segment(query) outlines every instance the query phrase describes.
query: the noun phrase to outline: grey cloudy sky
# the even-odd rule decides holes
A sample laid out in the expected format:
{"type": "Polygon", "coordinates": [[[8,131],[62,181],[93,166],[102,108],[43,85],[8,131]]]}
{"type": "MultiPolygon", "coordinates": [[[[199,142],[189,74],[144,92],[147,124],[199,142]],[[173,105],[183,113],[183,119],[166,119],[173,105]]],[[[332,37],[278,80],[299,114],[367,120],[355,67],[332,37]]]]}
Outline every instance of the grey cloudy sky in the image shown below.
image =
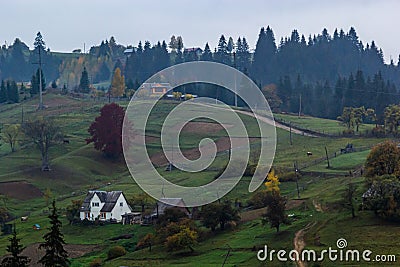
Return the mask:
{"type": "Polygon", "coordinates": [[[289,35],[294,28],[306,36],[320,33],[325,26],[332,35],[335,28],[342,28],[347,32],[353,25],[364,44],[373,40],[383,49],[386,62],[392,57],[396,64],[400,49],[400,36],[399,19],[400,1],[394,0],[373,1],[369,0],[337,0],[333,1],[321,0],[282,0],[278,1],[254,0],[239,1],[233,0],[205,0],[193,1],[173,0],[165,1],[91,0],[71,0],[67,1],[45,0],[32,1],[24,0],[0,1],[0,41],[10,43],[17,37],[31,47],[37,31],[41,31],[48,47],[54,51],[71,51],[76,48],[83,48],[83,42],[88,47],[98,44],[113,35],[118,43],[137,45],[139,40],[148,40],[152,43],[162,40],[168,40],[172,34],[182,35],[185,47],[199,46],[203,48],[207,41],[214,48],[220,35],[231,36],[236,40],[240,36],[245,36],[253,49],[261,27],[271,25],[278,43],[280,38],[289,35]]]}

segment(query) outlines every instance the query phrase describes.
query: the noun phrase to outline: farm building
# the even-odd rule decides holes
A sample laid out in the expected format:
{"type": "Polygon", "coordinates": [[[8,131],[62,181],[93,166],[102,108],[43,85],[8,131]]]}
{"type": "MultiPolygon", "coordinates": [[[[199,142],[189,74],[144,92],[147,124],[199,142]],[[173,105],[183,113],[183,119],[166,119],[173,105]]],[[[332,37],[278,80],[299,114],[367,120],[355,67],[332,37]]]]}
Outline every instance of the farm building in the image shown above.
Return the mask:
{"type": "Polygon", "coordinates": [[[183,211],[186,215],[190,216],[190,212],[188,208],[186,206],[185,208],[185,203],[182,198],[162,198],[157,202],[155,210],[154,209],[153,214],[161,215],[164,214],[165,210],[169,208],[177,208],[183,211]],[[172,204],[167,204],[167,203],[171,203],[172,204]]]}
{"type": "Polygon", "coordinates": [[[161,96],[165,94],[172,88],[170,84],[168,83],[143,83],[140,88],[139,90],[143,90],[145,92],[150,96],[154,96],[155,97],[161,96]]]}
{"type": "Polygon", "coordinates": [[[121,191],[113,191],[109,192],[103,191],[89,191],[80,209],[80,219],[83,220],[87,219],[88,220],[93,221],[97,219],[105,221],[114,220],[120,223],[122,219],[122,215],[131,213],[132,211],[131,207],[128,204],[124,195],[121,191]]]}

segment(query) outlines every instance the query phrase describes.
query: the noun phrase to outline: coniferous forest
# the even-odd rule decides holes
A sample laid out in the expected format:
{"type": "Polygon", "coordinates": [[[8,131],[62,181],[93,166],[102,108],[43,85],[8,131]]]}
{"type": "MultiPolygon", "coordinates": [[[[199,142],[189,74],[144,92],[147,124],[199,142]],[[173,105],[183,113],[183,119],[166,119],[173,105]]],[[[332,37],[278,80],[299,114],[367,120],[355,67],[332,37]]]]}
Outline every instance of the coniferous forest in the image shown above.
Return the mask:
{"type": "MultiPolygon", "coordinates": [[[[3,45],[0,50],[0,80],[29,81],[37,87],[37,63],[39,49],[42,55],[44,79],[72,91],[80,91],[79,83],[84,70],[91,84],[110,82],[115,69],[119,68],[125,77],[127,89],[135,89],[150,76],[166,67],[179,63],[199,60],[219,62],[234,67],[248,75],[262,88],[273,109],[288,112],[298,112],[300,107],[303,113],[319,117],[334,118],[340,115],[344,107],[358,107],[373,108],[380,119],[386,106],[399,102],[400,74],[400,57],[396,63],[392,60],[387,65],[384,61],[382,50],[373,42],[363,44],[353,27],[347,32],[339,28],[330,34],[325,28],[320,34],[305,36],[295,30],[288,36],[279,40],[275,39],[273,29],[267,27],[261,29],[254,49],[250,49],[251,44],[242,36],[236,39],[221,35],[216,48],[211,48],[208,43],[199,48],[185,47],[182,36],[172,36],[169,41],[162,41],[152,44],[148,41],[140,42],[135,46],[131,45],[126,46],[118,44],[114,37],[104,41],[98,46],[94,46],[86,53],[63,53],[53,52],[47,47],[42,35],[38,33],[32,50],[18,38],[9,46],[3,45]]],[[[200,86],[200,95],[216,95],[212,87],[205,88],[200,86]]],[[[219,98],[229,102],[234,98],[227,94],[219,98]]]]}

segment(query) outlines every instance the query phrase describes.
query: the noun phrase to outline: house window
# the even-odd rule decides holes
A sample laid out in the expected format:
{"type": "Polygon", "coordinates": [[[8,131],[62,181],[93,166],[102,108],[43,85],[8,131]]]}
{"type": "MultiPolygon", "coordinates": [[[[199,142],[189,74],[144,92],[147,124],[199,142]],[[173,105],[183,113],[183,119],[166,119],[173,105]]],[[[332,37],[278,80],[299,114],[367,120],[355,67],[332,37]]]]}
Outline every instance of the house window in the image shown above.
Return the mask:
{"type": "Polygon", "coordinates": [[[123,207],[123,202],[120,202],[120,207],[123,207]]]}
{"type": "Polygon", "coordinates": [[[92,207],[99,207],[99,203],[97,202],[92,202],[92,207]]]}
{"type": "Polygon", "coordinates": [[[85,213],[85,218],[88,219],[90,218],[90,213],[88,212],[85,213]]]}
{"type": "Polygon", "coordinates": [[[104,212],[103,211],[100,215],[101,220],[102,219],[106,219],[106,213],[104,212]]]}

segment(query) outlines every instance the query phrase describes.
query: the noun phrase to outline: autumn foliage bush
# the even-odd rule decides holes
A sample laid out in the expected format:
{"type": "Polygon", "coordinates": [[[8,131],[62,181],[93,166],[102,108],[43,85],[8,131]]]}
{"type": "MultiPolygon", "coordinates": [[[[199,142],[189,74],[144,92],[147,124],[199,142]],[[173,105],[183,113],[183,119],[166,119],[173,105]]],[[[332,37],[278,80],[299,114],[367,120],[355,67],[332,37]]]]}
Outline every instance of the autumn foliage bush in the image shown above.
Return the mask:
{"type": "Polygon", "coordinates": [[[120,246],[113,246],[108,252],[107,256],[109,260],[112,259],[114,259],[125,255],[126,253],[126,251],[124,247],[120,246]]]}

